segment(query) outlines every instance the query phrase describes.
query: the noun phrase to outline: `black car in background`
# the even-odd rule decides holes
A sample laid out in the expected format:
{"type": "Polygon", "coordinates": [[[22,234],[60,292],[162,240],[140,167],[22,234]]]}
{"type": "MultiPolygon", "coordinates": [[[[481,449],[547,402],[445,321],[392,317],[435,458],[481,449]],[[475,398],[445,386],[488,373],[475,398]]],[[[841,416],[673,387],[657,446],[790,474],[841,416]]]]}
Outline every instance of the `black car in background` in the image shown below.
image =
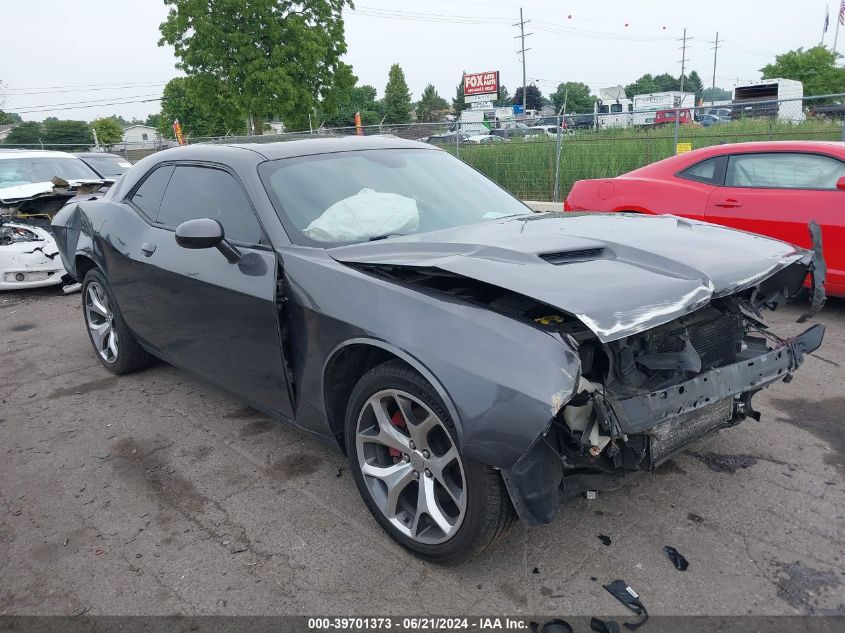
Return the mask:
{"type": "Polygon", "coordinates": [[[124,173],[130,168],[132,164],[128,160],[122,156],[115,154],[99,152],[83,152],[74,154],[78,157],[90,167],[108,183],[112,184],[124,173]]]}
{"type": "Polygon", "coordinates": [[[562,499],[591,490],[610,490],[664,462],[698,437],[754,416],[751,398],[764,387],[790,377],[822,340],[821,324],[787,340],[770,333],[759,311],[798,296],[819,255],[772,239],[671,216],[537,214],[462,161],[431,145],[385,137],[353,137],[250,145],[194,145],[162,151],[137,162],[101,199],[70,202],[53,219],[55,238],[66,269],[82,281],[83,325],[101,365],[117,375],[145,368],[154,355],[231,391],[267,415],[323,437],[346,452],[357,488],[377,521],[392,537],[419,556],[438,561],[462,558],[498,542],[519,517],[530,526],[551,522],[562,499]]]}

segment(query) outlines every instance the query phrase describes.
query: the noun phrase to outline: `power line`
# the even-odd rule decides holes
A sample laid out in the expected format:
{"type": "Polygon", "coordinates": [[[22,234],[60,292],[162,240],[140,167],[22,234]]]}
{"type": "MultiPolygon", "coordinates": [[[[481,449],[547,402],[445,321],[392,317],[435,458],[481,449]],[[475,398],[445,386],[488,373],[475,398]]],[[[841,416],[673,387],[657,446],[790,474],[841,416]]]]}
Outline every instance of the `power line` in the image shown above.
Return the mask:
{"type": "Polygon", "coordinates": [[[149,84],[165,84],[168,80],[150,80],[152,81],[134,82],[106,83],[90,84],[73,84],[52,86],[28,87],[10,87],[6,89],[9,91],[27,91],[68,90],[77,88],[84,89],[115,89],[141,86],[149,84]]]}
{"type": "Polygon", "coordinates": [[[131,101],[119,101],[108,103],[99,103],[88,105],[83,105],[55,108],[51,108],[32,110],[16,111],[17,114],[42,113],[52,111],[60,111],[101,107],[116,105],[125,105],[139,103],[149,103],[163,100],[161,97],[131,101]]]}
{"type": "MultiPolygon", "coordinates": [[[[111,97],[109,98],[59,103],[51,104],[29,105],[25,105],[14,107],[9,105],[9,109],[20,113],[20,108],[31,108],[30,112],[36,110],[48,110],[56,107],[88,104],[95,105],[101,102],[115,99],[115,97],[111,97]]],[[[119,99],[132,99],[158,96],[161,93],[149,93],[151,94],[135,95],[120,97],[116,97],[119,99]]]]}
{"type": "Polygon", "coordinates": [[[21,91],[25,89],[8,89],[17,91],[11,96],[18,96],[48,94],[73,93],[92,92],[127,89],[128,88],[150,88],[164,85],[168,82],[151,82],[147,83],[129,84],[123,85],[102,87],[90,88],[70,88],[51,90],[41,90],[21,91]]]}

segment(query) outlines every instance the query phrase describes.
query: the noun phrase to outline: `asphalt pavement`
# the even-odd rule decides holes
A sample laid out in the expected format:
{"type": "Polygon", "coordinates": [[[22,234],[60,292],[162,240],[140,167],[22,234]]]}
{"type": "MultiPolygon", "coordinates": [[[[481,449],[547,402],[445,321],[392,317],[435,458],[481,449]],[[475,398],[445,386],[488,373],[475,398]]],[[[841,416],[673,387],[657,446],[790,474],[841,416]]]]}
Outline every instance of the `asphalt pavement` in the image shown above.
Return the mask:
{"type": "MultiPolygon", "coordinates": [[[[845,390],[845,301],[832,300],[817,320],[829,326],[825,343],[788,384],[777,384],[754,399],[763,421],[749,421],[700,441],[653,473],[639,478],[621,490],[566,502],[555,524],[531,530],[520,525],[492,551],[469,563],[441,567],[413,558],[381,531],[359,498],[344,456],[334,447],[302,431],[270,421],[230,395],[163,363],[124,378],[111,375],[97,363],[84,330],[79,295],[62,296],[58,289],[0,294],[0,614],[470,614],[629,615],[601,586],[620,577],[637,590],[651,614],[845,614],[845,493],[845,390]],[[662,548],[674,546],[690,562],[687,571],[678,571],[662,548]]],[[[789,307],[770,316],[779,334],[793,335],[805,327],[794,323],[801,309],[789,307]]]]}

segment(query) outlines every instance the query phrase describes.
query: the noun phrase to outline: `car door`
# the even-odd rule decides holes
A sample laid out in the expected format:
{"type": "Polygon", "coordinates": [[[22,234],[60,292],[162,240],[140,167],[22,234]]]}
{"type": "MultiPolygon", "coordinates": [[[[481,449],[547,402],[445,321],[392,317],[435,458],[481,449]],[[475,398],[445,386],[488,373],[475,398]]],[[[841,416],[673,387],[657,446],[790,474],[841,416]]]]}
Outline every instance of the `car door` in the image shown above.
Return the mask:
{"type": "Polygon", "coordinates": [[[292,413],[279,330],[276,291],[277,261],[242,185],[233,173],[217,165],[176,163],[159,206],[154,223],[150,225],[144,239],[147,257],[139,274],[146,294],[146,339],[167,360],[205,377],[256,403],[292,418],[292,413]],[[184,221],[211,217],[222,223],[226,239],[242,253],[241,260],[231,264],[216,248],[191,250],[180,247],[175,240],[175,228],[184,221]]]}
{"type": "Polygon", "coordinates": [[[715,223],[773,237],[807,248],[812,245],[807,226],[811,219],[821,224],[826,257],[832,281],[845,275],[845,207],[845,192],[836,188],[837,180],[845,175],[845,162],[829,155],[806,152],[760,152],[728,155],[723,184],[711,193],[707,204],[706,219],[715,223]]]}

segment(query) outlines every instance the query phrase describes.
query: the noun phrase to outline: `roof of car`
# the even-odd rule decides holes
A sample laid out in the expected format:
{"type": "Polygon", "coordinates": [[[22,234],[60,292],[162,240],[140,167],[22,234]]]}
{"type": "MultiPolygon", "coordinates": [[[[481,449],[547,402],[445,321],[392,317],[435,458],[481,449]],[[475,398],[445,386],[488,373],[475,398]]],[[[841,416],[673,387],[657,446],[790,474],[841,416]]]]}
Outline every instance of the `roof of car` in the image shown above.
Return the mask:
{"type": "Polygon", "coordinates": [[[0,159],[23,158],[55,158],[59,157],[63,158],[68,157],[73,157],[73,155],[65,152],[44,150],[17,149],[11,148],[7,149],[5,148],[0,153],[0,159]]]}
{"type": "Polygon", "coordinates": [[[103,152],[75,152],[74,154],[75,156],[84,158],[87,157],[103,157],[103,156],[119,158],[124,160],[124,157],[118,154],[103,152]]]}
{"type": "Polygon", "coordinates": [[[841,155],[845,153],[845,142],[835,141],[780,140],[778,141],[762,141],[722,144],[709,146],[660,160],[622,175],[621,178],[634,178],[661,174],[668,171],[673,172],[704,159],[730,153],[783,152],[787,151],[800,152],[834,150],[841,155]]]}
{"type": "Polygon", "coordinates": [[[207,153],[219,154],[225,151],[244,150],[251,151],[269,160],[327,153],[371,149],[400,149],[404,148],[435,149],[431,145],[416,141],[411,141],[388,135],[327,137],[268,143],[210,144],[197,144],[163,150],[154,155],[160,159],[172,160],[178,157],[189,159],[207,153]]]}

